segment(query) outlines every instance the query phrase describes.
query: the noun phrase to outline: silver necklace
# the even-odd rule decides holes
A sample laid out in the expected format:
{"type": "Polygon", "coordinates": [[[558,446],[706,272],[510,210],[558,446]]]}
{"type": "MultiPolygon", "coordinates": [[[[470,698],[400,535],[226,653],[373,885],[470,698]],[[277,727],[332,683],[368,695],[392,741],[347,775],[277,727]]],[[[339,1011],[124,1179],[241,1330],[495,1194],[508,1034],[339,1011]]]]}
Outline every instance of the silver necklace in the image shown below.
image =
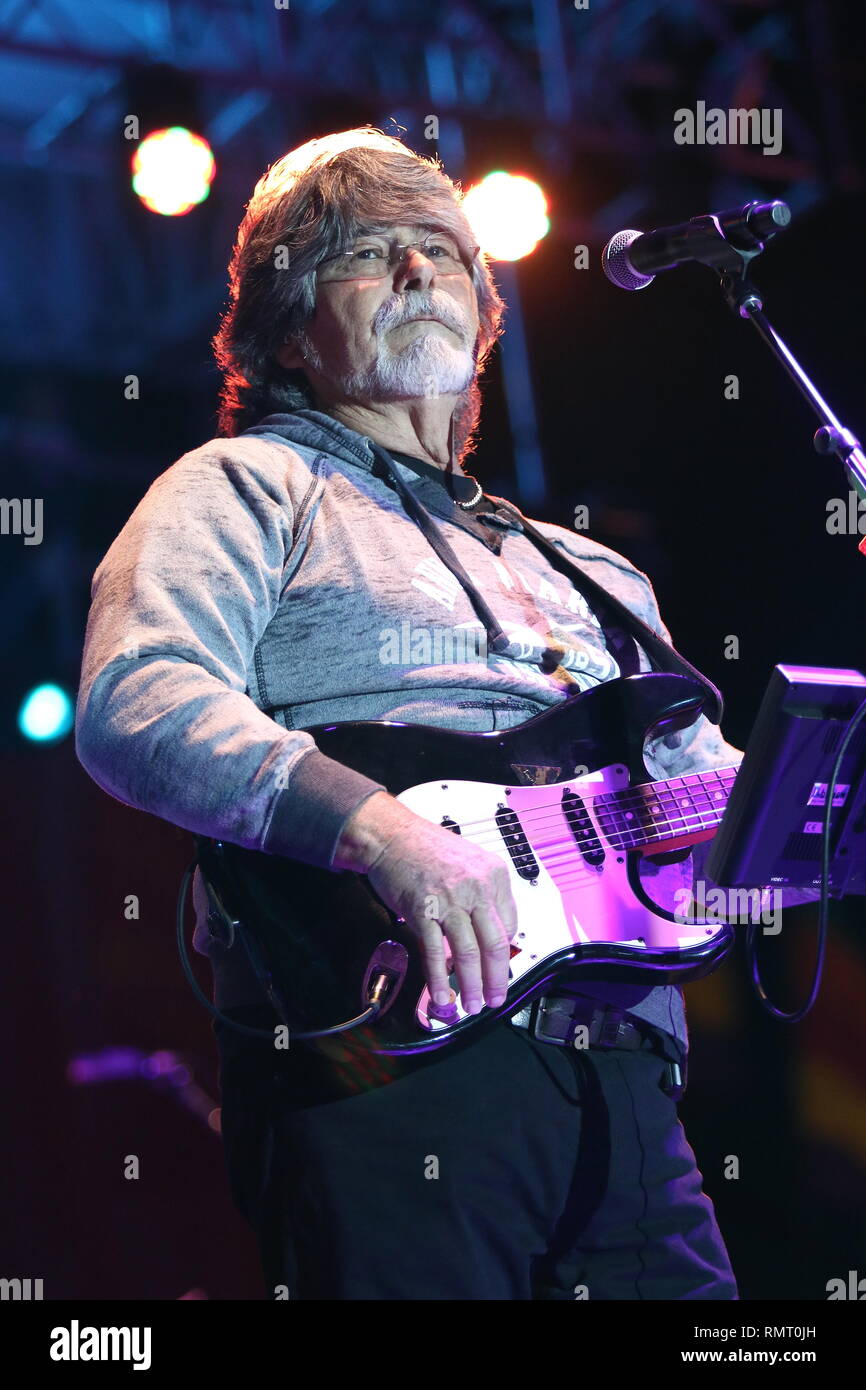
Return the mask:
{"type": "Polygon", "coordinates": [[[483,494],[483,490],[477,479],[471,479],[475,482],[477,491],[473,497],[468,501],[462,502],[456,499],[452,499],[456,505],[462,509],[469,509],[477,504],[483,494]]]}

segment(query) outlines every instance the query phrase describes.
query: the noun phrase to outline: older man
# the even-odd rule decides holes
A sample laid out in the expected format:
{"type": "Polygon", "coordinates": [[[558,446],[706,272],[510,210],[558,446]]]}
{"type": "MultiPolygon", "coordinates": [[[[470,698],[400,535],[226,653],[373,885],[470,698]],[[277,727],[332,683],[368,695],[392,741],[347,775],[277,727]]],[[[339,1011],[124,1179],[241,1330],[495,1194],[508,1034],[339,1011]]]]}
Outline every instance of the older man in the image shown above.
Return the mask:
{"type": "MultiPolygon", "coordinates": [[[[258,184],[241,226],[231,268],[231,303],[214,344],[224,381],[219,437],[184,456],[156,480],[96,572],[77,717],[78,755],[95,779],[116,797],[194,831],[335,872],[359,870],[415,938],[432,996],[447,1001],[451,968],[470,1014],[503,1003],[516,909],[501,857],[412,812],[377,783],[323,753],[305,729],[342,720],[389,719],[473,731],[509,728],[581,691],[652,664],[628,632],[597,614],[580,589],[527,534],[519,513],[463,472],[479,413],[478,376],[500,330],[502,304],[450,181],[438,165],[368,128],[311,142],[278,162],[258,184]],[[416,662],[405,651],[383,655],[383,634],[409,629],[483,631],[482,658],[416,662]]],[[[553,1044],[519,1019],[500,1021],[475,1044],[423,1064],[384,1068],[348,1094],[321,1051],[298,1045],[285,1055],[218,1022],[225,1149],[234,1197],[258,1235],[269,1296],[309,1299],[735,1299],[738,1293],[709,1199],[677,1116],[676,1066],[686,1058],[685,1014],[678,989],[573,982],[553,999],[596,1040],[584,1051],[553,1044]]],[[[624,559],[585,537],[544,525],[545,540],[667,640],[648,579],[624,559]]],[[[200,882],[196,944],[212,958],[217,1006],[234,1021],[271,1027],[275,1018],[242,950],[210,938],[200,882]]],[[[703,716],[687,731],[651,741],[645,755],[655,777],[736,763],[739,754],[703,716]]]]}

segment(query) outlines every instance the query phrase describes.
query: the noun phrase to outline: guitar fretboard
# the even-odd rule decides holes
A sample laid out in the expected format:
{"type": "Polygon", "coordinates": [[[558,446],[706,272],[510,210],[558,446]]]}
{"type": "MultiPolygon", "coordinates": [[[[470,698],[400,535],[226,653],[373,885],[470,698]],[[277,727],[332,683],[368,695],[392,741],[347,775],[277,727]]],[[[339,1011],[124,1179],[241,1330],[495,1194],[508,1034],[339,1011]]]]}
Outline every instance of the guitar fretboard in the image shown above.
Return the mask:
{"type": "Polygon", "coordinates": [[[736,766],[695,773],[663,781],[635,785],[616,792],[602,794],[593,798],[593,809],[605,837],[613,849],[636,850],[658,845],[663,848],[662,842],[689,836],[704,838],[706,832],[715,830],[721,822],[737,772],[736,766]]]}

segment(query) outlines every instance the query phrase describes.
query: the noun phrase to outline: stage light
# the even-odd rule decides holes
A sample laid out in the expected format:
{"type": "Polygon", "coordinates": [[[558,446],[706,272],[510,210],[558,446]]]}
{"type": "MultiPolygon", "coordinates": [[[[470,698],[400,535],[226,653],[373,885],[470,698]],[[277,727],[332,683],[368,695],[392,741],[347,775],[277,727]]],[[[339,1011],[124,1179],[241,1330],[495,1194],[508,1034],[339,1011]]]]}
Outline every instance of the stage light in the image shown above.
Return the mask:
{"type": "Polygon", "coordinates": [[[520,259],[531,253],[550,228],[545,195],[539,185],[527,177],[495,170],[467,191],[463,203],[463,209],[483,250],[494,259],[512,261],[520,259]]]}
{"type": "Polygon", "coordinates": [[[142,139],[132,158],[132,187],[148,210],[168,216],[184,215],[208,196],[216,168],[213,154],[207,141],[182,126],[173,126],[152,132],[142,139]]]}
{"type": "Polygon", "coordinates": [[[21,704],[18,715],[18,729],[26,739],[39,742],[58,741],[70,731],[73,721],[73,705],[70,696],[61,687],[47,682],[31,690],[21,704]]]}

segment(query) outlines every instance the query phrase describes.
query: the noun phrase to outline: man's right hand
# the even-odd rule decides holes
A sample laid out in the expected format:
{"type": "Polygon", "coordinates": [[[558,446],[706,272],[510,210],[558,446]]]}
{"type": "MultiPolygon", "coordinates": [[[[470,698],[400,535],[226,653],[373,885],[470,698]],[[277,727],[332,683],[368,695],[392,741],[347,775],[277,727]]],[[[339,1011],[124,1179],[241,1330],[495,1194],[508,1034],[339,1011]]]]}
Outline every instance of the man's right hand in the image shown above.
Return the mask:
{"type": "Polygon", "coordinates": [[[365,800],[344,826],[332,867],[362,871],[388,908],[403,920],[418,941],[428,987],[435,1003],[446,1004],[450,997],[448,961],[452,959],[463,1007],[469,1013],[479,1013],[484,1003],[496,1008],[507,993],[511,941],[517,930],[517,912],[505,863],[492,853],[415,814],[386,792],[376,792],[365,800]]]}

